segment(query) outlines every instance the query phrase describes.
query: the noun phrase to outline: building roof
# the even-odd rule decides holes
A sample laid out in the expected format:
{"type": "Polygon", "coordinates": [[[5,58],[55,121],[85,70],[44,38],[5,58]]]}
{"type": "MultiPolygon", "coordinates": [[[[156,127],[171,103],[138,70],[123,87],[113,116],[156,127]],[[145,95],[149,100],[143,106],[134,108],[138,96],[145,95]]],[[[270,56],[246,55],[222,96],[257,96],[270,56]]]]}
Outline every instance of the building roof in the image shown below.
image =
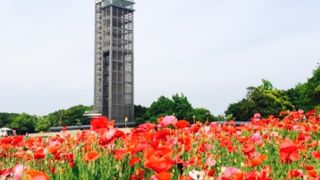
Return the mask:
{"type": "Polygon", "coordinates": [[[0,129],[1,130],[12,130],[12,129],[5,127],[1,128],[0,129]]]}
{"type": "Polygon", "coordinates": [[[132,10],[134,10],[133,7],[134,3],[135,4],[133,0],[95,0],[95,3],[99,3],[102,2],[102,7],[111,6],[111,5],[132,10]]]}

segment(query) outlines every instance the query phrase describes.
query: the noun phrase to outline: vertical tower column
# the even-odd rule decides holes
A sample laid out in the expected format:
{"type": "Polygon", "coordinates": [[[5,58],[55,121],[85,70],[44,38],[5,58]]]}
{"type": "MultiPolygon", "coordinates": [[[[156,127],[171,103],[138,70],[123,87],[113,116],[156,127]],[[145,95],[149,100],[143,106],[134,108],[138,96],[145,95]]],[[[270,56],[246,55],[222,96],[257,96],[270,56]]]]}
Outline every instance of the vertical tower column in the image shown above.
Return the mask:
{"type": "Polygon", "coordinates": [[[134,2],[130,0],[96,0],[96,34],[95,39],[96,43],[95,50],[95,92],[94,107],[97,112],[119,122],[123,122],[126,118],[130,121],[133,121],[134,115],[134,70],[133,33],[133,8],[134,2]]]}

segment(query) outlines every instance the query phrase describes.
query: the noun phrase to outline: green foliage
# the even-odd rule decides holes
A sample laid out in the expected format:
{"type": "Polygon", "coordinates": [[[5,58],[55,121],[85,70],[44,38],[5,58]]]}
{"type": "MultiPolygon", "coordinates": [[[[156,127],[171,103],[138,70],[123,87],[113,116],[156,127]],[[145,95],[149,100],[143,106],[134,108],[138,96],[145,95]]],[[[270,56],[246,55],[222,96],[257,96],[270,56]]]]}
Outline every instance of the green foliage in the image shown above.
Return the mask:
{"type": "Polygon", "coordinates": [[[157,117],[162,114],[166,114],[169,115],[173,114],[173,107],[174,105],[172,100],[164,96],[160,96],[156,101],[154,101],[148,109],[146,113],[148,118],[157,117]]]}
{"type": "Polygon", "coordinates": [[[273,88],[273,86],[271,82],[267,80],[263,79],[262,80],[262,85],[259,86],[259,88],[267,90],[272,90],[273,88]]]}
{"type": "Polygon", "coordinates": [[[188,119],[188,114],[190,114],[193,110],[193,108],[191,104],[188,100],[187,97],[182,94],[181,95],[177,94],[176,94],[172,96],[173,104],[172,112],[173,112],[175,116],[179,119],[188,119]]]}
{"type": "Polygon", "coordinates": [[[37,117],[36,116],[32,116],[26,113],[23,113],[19,115],[14,117],[12,120],[12,121],[9,126],[10,128],[15,129],[18,134],[32,133],[36,131],[35,130],[34,125],[37,119],[37,117]]]}
{"type": "Polygon", "coordinates": [[[144,117],[146,112],[148,108],[145,107],[140,105],[134,105],[134,112],[135,118],[142,117],[144,117]]]}
{"type": "Polygon", "coordinates": [[[146,112],[146,116],[150,121],[154,122],[156,121],[158,117],[163,116],[170,115],[174,115],[179,119],[188,119],[189,115],[192,113],[193,109],[192,104],[188,101],[187,97],[182,94],[181,95],[177,94],[174,94],[171,99],[164,96],[161,96],[155,101],[151,104],[150,108],[148,108],[146,112]]]}
{"type": "Polygon", "coordinates": [[[91,107],[80,105],[76,106],[74,106],[70,108],[65,111],[65,125],[83,125],[88,124],[90,123],[88,118],[83,116],[83,114],[87,111],[91,110],[91,107]]]}
{"type": "Polygon", "coordinates": [[[21,134],[43,131],[47,131],[50,127],[55,126],[83,125],[89,124],[89,119],[83,116],[84,113],[92,109],[92,107],[80,105],[78,105],[65,110],[65,109],[58,110],[54,112],[44,116],[32,116],[26,113],[19,114],[9,113],[0,113],[0,127],[4,127],[6,126],[11,128],[16,129],[17,133],[21,134]]]}
{"type": "Polygon", "coordinates": [[[254,102],[244,98],[240,101],[239,102],[230,104],[226,112],[225,111],[226,116],[227,114],[228,120],[231,120],[231,117],[235,119],[234,120],[242,121],[247,120],[249,120],[250,116],[251,118],[254,112],[253,113],[253,109],[255,108],[255,106],[254,102]]]}
{"type": "Polygon", "coordinates": [[[52,124],[53,120],[52,117],[48,116],[43,116],[45,117],[39,117],[37,121],[36,122],[35,127],[35,131],[38,132],[42,131],[46,131],[51,127],[53,126],[53,122],[52,124]]]}
{"type": "Polygon", "coordinates": [[[251,87],[247,88],[248,92],[246,98],[242,99],[241,101],[236,103],[230,104],[225,114],[232,114],[235,119],[236,120],[248,121],[253,115],[255,113],[259,112],[263,116],[273,115],[277,115],[281,111],[294,110],[293,104],[289,101],[289,97],[287,97],[286,91],[273,88],[272,84],[266,80],[262,80],[262,85],[255,87],[251,87]]]}
{"type": "Polygon", "coordinates": [[[83,116],[84,113],[92,109],[92,107],[82,105],[78,105],[69,108],[65,110],[66,109],[61,109],[47,115],[42,118],[37,122],[36,126],[36,130],[39,131],[45,131],[49,129],[50,127],[55,126],[62,126],[81,125],[85,125],[90,123],[88,118],[83,116]]]}
{"type": "Polygon", "coordinates": [[[194,116],[196,121],[199,121],[203,123],[208,122],[217,121],[218,119],[218,118],[213,116],[208,109],[202,108],[194,108],[194,110],[192,112],[192,116],[194,116]]]}
{"type": "Polygon", "coordinates": [[[145,107],[140,105],[134,105],[134,115],[135,123],[138,125],[144,123],[147,118],[146,113],[148,109],[148,108],[145,107]]]}
{"type": "MultiPolygon", "coordinates": [[[[149,108],[142,108],[138,106],[134,107],[138,109],[134,111],[139,113],[139,115],[135,115],[136,117],[136,123],[139,124],[146,122],[146,121],[155,122],[157,121],[158,117],[169,115],[173,115],[177,117],[179,120],[183,119],[187,120],[191,122],[194,122],[194,120],[204,122],[209,121],[209,122],[218,120],[218,118],[212,115],[209,110],[208,110],[204,108],[193,108],[191,104],[188,100],[187,97],[182,94],[174,94],[171,99],[164,96],[160,96],[157,100],[153,102],[149,108]],[[142,115],[143,110],[146,110],[144,115],[142,115]],[[192,118],[195,117],[195,119],[192,118]]],[[[220,119],[224,119],[224,117],[220,117],[220,119]]]]}
{"type": "Polygon", "coordinates": [[[8,127],[12,121],[13,119],[14,118],[20,114],[14,113],[0,113],[0,128],[3,127],[8,127]]]}
{"type": "Polygon", "coordinates": [[[288,90],[287,94],[291,101],[297,109],[302,109],[307,111],[316,108],[320,106],[320,66],[318,66],[313,72],[313,76],[307,80],[308,81],[302,84],[301,83],[297,85],[293,88],[288,90]]]}

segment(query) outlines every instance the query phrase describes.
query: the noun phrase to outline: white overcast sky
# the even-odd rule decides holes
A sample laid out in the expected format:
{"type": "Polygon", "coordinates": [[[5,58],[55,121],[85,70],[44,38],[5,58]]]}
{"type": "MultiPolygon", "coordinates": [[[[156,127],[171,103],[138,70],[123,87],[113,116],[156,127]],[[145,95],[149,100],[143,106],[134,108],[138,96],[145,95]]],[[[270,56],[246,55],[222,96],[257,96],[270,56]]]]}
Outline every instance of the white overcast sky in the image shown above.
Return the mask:
{"type": "MultiPolygon", "coordinates": [[[[161,95],[171,96],[175,93],[184,93],[194,107],[206,107],[215,114],[222,114],[230,103],[235,102],[243,98],[246,93],[246,87],[259,85],[262,78],[270,80],[276,88],[287,89],[308,79],[320,60],[320,0],[197,0],[136,0],[135,25],[135,104],[148,106],[161,95]]],[[[0,112],[24,112],[41,115],[60,109],[79,104],[91,105],[93,101],[94,45],[94,0],[0,0],[0,112]]]]}

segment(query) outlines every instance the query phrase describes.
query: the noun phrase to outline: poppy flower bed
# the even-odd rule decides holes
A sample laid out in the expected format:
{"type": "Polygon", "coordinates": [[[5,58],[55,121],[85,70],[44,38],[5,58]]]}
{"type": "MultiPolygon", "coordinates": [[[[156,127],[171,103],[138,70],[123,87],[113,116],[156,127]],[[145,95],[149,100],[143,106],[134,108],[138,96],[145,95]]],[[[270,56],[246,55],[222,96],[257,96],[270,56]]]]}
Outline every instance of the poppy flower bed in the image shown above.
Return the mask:
{"type": "Polygon", "coordinates": [[[158,180],[177,179],[181,180],[196,179],[257,179],[261,180],[274,179],[320,179],[320,117],[314,110],[304,114],[301,110],[294,112],[282,112],[279,119],[273,116],[261,119],[259,114],[255,114],[250,123],[236,127],[232,121],[224,124],[209,123],[205,124],[198,123],[192,124],[184,120],[178,120],[173,116],[167,116],[158,120],[158,124],[147,123],[138,126],[127,133],[113,127],[113,123],[106,118],[102,117],[95,118],[91,122],[91,130],[85,130],[73,135],[65,131],[53,137],[44,138],[40,137],[26,137],[20,136],[0,138],[0,179],[127,179],[138,180],[147,179],[158,180]]]}

